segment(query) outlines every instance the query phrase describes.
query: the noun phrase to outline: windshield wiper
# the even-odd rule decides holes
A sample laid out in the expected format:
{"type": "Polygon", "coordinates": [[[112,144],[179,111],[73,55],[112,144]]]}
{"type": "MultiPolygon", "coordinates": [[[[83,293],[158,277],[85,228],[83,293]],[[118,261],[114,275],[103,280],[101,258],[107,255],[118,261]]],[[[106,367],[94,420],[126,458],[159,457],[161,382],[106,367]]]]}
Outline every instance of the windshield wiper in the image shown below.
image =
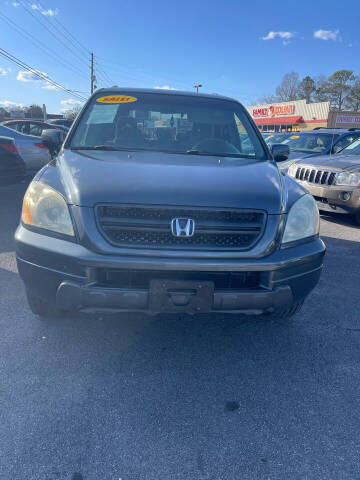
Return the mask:
{"type": "Polygon", "coordinates": [[[97,145],[95,146],[77,146],[71,147],[71,150],[93,150],[112,151],[118,151],[123,149],[114,146],[106,145],[97,145]]]}
{"type": "Polygon", "coordinates": [[[249,156],[244,154],[232,153],[216,153],[205,151],[201,151],[194,149],[190,149],[185,152],[186,154],[199,155],[209,156],[220,157],[224,157],[243,158],[253,158],[249,156]]]}
{"type": "Polygon", "coordinates": [[[210,152],[197,150],[195,149],[190,149],[185,152],[186,154],[203,155],[215,155],[210,152]]]}

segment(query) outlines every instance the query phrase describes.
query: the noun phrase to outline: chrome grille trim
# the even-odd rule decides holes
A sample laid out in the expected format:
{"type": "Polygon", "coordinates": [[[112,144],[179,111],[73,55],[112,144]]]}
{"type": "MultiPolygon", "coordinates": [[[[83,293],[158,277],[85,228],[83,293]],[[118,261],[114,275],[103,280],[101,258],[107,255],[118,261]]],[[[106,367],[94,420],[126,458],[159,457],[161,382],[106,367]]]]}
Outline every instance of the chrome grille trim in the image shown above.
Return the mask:
{"type": "Polygon", "coordinates": [[[299,166],[296,171],[295,175],[295,179],[321,185],[334,185],[338,172],[326,169],[317,169],[310,167],[303,167],[299,166]]]}

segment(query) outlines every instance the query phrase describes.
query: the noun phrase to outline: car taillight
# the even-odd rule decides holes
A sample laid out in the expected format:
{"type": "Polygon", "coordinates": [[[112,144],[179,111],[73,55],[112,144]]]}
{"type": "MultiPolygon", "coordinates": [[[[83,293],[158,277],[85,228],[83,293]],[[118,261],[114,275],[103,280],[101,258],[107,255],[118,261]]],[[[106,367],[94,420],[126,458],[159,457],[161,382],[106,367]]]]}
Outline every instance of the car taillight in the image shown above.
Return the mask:
{"type": "Polygon", "coordinates": [[[35,143],[34,145],[38,147],[43,149],[47,149],[47,147],[42,143],[35,143]]]}
{"type": "Polygon", "coordinates": [[[1,142],[0,147],[3,148],[12,153],[16,153],[17,154],[19,153],[17,148],[15,144],[13,143],[2,143],[1,142]]]}

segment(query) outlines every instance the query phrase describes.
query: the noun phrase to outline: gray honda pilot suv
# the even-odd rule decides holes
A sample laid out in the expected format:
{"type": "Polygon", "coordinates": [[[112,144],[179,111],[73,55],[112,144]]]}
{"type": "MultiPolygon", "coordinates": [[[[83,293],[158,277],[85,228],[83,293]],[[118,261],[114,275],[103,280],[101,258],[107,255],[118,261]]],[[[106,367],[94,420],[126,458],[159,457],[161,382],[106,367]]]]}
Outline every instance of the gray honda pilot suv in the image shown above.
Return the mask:
{"type": "Polygon", "coordinates": [[[52,130],[43,132],[42,140],[52,152],[59,150],[54,159],[37,174],[25,194],[20,225],[16,233],[16,253],[19,272],[24,282],[30,307],[36,315],[49,315],[59,311],[110,312],[122,311],[165,312],[223,312],[276,315],[288,318],[299,310],[305,298],[316,285],[320,276],[325,248],[319,237],[319,215],[314,199],[304,188],[278,170],[276,162],[285,160],[289,154],[288,146],[273,145],[270,152],[246,110],[235,100],[221,96],[169,91],[112,88],[99,90],[89,99],[76,120],[62,146],[59,132],[52,130]]]}

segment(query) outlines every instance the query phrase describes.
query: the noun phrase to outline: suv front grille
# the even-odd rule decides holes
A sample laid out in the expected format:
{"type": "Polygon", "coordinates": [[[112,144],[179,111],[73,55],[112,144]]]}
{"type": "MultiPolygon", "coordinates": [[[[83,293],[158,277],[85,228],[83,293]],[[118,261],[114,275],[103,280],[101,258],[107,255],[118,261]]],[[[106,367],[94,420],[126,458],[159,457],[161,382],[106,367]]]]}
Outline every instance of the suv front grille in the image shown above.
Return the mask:
{"type": "Polygon", "coordinates": [[[260,238],[265,227],[266,215],[264,211],[250,211],[227,209],[215,209],[196,207],[128,206],[103,205],[96,208],[96,214],[100,230],[109,242],[117,246],[126,247],[160,249],[205,250],[243,250],[251,248],[260,238]],[[192,237],[178,237],[173,235],[171,231],[171,221],[175,218],[188,218],[195,221],[195,231],[192,237]]]}
{"type": "Polygon", "coordinates": [[[322,185],[334,185],[337,172],[332,171],[315,169],[308,167],[298,167],[295,174],[295,178],[300,180],[322,185]]]}

